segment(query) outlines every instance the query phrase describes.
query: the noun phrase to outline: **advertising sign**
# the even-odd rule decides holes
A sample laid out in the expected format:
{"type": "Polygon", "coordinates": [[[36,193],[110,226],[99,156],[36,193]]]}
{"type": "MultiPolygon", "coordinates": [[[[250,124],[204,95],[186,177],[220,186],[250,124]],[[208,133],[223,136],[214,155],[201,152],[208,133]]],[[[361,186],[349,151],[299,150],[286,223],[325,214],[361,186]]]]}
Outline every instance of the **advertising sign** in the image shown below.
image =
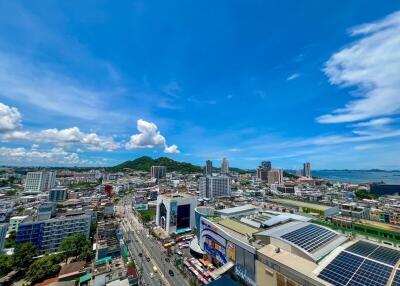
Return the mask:
{"type": "Polygon", "coordinates": [[[236,249],[234,244],[233,243],[228,241],[227,244],[227,256],[230,261],[235,262],[236,253],[236,249]]]}
{"type": "Polygon", "coordinates": [[[136,209],[134,210],[140,211],[144,210],[148,210],[148,204],[136,204],[134,208],[136,209]]]}
{"type": "Polygon", "coordinates": [[[177,224],[177,203],[176,201],[172,201],[170,204],[170,227],[178,225],[177,224]]]}

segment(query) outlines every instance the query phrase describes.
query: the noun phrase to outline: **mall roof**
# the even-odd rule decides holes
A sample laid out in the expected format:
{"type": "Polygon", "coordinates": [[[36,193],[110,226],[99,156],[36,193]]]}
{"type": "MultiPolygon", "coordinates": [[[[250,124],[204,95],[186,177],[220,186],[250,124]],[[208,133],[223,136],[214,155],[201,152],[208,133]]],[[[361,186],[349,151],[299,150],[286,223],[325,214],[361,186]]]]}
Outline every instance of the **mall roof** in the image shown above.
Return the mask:
{"type": "Polygon", "coordinates": [[[224,209],[220,210],[216,210],[217,213],[221,215],[230,215],[239,214],[243,212],[246,212],[254,210],[255,211],[261,208],[258,207],[250,204],[245,205],[229,208],[224,209]]]}
{"type": "Polygon", "coordinates": [[[370,285],[400,285],[400,271],[398,268],[400,261],[400,251],[397,249],[370,242],[360,240],[358,241],[349,243],[344,246],[338,248],[322,261],[320,265],[314,272],[321,279],[335,285],[366,285],[366,281],[370,285]]]}
{"type": "Polygon", "coordinates": [[[270,227],[274,225],[289,221],[290,220],[294,220],[299,221],[308,222],[312,220],[312,218],[307,217],[299,215],[287,213],[284,213],[265,220],[261,223],[264,225],[270,227]]]}
{"type": "Polygon", "coordinates": [[[299,201],[286,199],[271,199],[272,202],[281,204],[286,205],[301,207],[319,210],[321,211],[325,211],[332,208],[333,207],[323,205],[310,203],[306,202],[299,201]]]}
{"type": "Polygon", "coordinates": [[[218,224],[223,226],[227,228],[243,235],[247,234],[251,234],[255,233],[260,230],[249,226],[238,221],[230,219],[223,219],[218,222],[218,224]]]}
{"type": "Polygon", "coordinates": [[[318,261],[342,244],[347,240],[347,237],[322,226],[306,222],[297,221],[293,221],[272,228],[264,231],[257,234],[257,236],[267,236],[281,241],[292,247],[297,249],[302,252],[313,261],[318,261]]]}

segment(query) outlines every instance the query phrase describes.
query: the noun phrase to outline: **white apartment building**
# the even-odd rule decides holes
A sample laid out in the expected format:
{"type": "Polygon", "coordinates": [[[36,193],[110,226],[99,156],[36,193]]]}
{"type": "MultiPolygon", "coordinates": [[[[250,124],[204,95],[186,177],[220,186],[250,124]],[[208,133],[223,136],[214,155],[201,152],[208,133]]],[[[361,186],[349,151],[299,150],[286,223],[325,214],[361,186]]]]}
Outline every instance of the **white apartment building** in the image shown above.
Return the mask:
{"type": "Polygon", "coordinates": [[[40,192],[52,189],[55,185],[56,179],[56,174],[55,172],[43,171],[40,171],[36,172],[28,172],[26,178],[24,191],[27,192],[40,192]]]}
{"type": "Polygon", "coordinates": [[[222,175],[220,176],[208,176],[200,178],[199,185],[199,189],[200,197],[203,198],[207,198],[212,199],[218,197],[226,196],[230,196],[231,190],[230,178],[228,176],[222,175]]]}

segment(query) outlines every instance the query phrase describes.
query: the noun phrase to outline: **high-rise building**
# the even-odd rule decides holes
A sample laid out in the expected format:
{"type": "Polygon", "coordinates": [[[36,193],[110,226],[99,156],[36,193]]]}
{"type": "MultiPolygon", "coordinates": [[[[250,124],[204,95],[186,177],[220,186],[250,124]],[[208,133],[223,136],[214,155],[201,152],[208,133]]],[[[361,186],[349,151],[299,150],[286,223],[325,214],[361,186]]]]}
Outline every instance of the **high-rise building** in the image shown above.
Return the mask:
{"type": "Polygon", "coordinates": [[[74,215],[49,219],[41,221],[31,221],[22,223],[19,225],[16,237],[16,243],[21,244],[27,242],[31,242],[35,244],[41,254],[57,251],[60,244],[64,238],[80,233],[84,234],[86,238],[89,238],[92,217],[88,214],[83,214],[81,215],[74,215]]]}
{"type": "Polygon", "coordinates": [[[257,169],[257,180],[264,181],[268,181],[268,173],[271,169],[271,165],[272,166],[270,161],[262,161],[260,166],[257,169]]]}
{"type": "Polygon", "coordinates": [[[221,174],[229,174],[229,162],[227,158],[223,158],[221,166],[221,174]]]}
{"type": "Polygon", "coordinates": [[[269,170],[271,170],[272,166],[271,161],[262,161],[261,163],[261,167],[266,168],[269,170]]]}
{"type": "Polygon", "coordinates": [[[230,196],[231,190],[230,179],[228,176],[222,175],[220,176],[207,176],[200,178],[199,183],[199,189],[200,197],[202,198],[206,198],[213,199],[217,197],[228,196],[230,196]]]}
{"type": "Polygon", "coordinates": [[[305,162],[307,163],[304,163],[303,168],[303,176],[310,178],[311,176],[311,166],[309,162],[305,162]]]}
{"type": "Polygon", "coordinates": [[[151,177],[153,178],[160,179],[165,177],[166,175],[166,167],[164,166],[152,166],[151,169],[151,177]]]}
{"type": "Polygon", "coordinates": [[[46,191],[51,189],[55,187],[56,174],[55,172],[43,171],[40,171],[36,172],[28,172],[26,178],[24,191],[27,192],[39,192],[46,191]]]}
{"type": "Polygon", "coordinates": [[[204,176],[211,175],[212,175],[212,162],[211,160],[207,160],[206,163],[205,170],[204,174],[206,175],[204,176]]]}
{"type": "Polygon", "coordinates": [[[60,202],[65,201],[67,197],[68,189],[62,186],[51,189],[49,192],[49,201],[52,202],[60,202]]]}
{"type": "Polygon", "coordinates": [[[272,170],[268,171],[268,184],[282,184],[283,182],[283,173],[281,169],[270,169],[272,170]]]}

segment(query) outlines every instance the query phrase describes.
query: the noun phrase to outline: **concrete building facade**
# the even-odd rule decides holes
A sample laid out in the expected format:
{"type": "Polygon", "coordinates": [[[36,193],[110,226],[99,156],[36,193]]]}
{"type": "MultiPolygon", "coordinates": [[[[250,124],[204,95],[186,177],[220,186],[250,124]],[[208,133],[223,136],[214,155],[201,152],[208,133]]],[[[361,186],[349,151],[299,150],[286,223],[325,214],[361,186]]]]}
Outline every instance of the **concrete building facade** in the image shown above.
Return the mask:
{"type": "Polygon", "coordinates": [[[47,171],[39,171],[37,172],[28,172],[26,178],[24,191],[27,192],[32,192],[37,193],[48,190],[49,190],[55,187],[56,174],[55,172],[47,171]]]}
{"type": "Polygon", "coordinates": [[[164,166],[152,166],[151,169],[151,177],[153,178],[160,179],[165,178],[166,174],[166,167],[164,166]]]}
{"type": "Polygon", "coordinates": [[[228,176],[222,175],[220,176],[207,176],[200,178],[199,183],[199,194],[201,198],[207,198],[212,200],[213,199],[218,197],[229,196],[230,196],[231,192],[231,188],[230,179],[228,176]]]}
{"type": "Polygon", "coordinates": [[[181,195],[175,194],[166,194],[162,195],[159,195],[157,199],[156,216],[156,224],[162,228],[169,233],[177,233],[177,234],[189,231],[194,228],[195,224],[195,209],[197,205],[197,198],[186,194],[181,195]]]}
{"type": "Polygon", "coordinates": [[[84,234],[85,238],[89,238],[92,217],[89,215],[79,215],[66,216],[42,221],[23,222],[19,226],[16,238],[16,243],[19,244],[27,242],[31,242],[35,244],[41,254],[48,252],[56,252],[60,244],[64,238],[80,233],[84,234]]]}

